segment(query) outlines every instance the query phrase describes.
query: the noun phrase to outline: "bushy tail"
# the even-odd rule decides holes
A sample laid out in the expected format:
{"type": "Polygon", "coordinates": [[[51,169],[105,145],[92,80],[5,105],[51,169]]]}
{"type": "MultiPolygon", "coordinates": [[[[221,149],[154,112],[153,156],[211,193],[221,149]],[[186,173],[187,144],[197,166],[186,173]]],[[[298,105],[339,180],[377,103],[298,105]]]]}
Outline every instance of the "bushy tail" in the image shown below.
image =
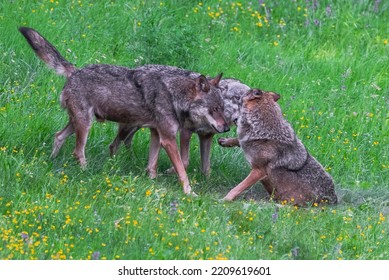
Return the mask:
{"type": "Polygon", "coordinates": [[[35,30],[31,28],[25,27],[20,27],[19,30],[25,38],[39,58],[45,62],[49,67],[55,70],[58,75],[62,75],[68,77],[76,70],[75,66],[69,62],[64,58],[61,55],[53,45],[49,43],[46,39],[35,30]]]}

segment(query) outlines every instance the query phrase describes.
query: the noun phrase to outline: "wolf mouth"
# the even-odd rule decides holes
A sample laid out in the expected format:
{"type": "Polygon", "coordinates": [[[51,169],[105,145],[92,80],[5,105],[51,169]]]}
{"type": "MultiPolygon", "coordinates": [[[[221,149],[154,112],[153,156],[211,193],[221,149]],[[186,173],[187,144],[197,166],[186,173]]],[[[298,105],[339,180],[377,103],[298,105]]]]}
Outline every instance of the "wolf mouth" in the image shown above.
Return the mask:
{"type": "Polygon", "coordinates": [[[220,131],[213,125],[210,126],[218,133],[221,133],[223,131],[220,131]]]}
{"type": "Polygon", "coordinates": [[[229,131],[229,129],[226,129],[224,128],[220,130],[215,127],[217,126],[212,125],[211,126],[217,133],[221,133],[229,131]]]}

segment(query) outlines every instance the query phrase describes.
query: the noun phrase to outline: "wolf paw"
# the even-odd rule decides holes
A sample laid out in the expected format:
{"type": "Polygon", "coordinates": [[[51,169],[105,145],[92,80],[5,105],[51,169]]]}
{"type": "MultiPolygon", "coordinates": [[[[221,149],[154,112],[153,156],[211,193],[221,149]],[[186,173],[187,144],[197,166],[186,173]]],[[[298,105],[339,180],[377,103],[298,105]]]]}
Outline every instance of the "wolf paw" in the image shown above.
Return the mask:
{"type": "Polygon", "coordinates": [[[223,147],[230,147],[239,146],[239,142],[237,138],[219,138],[218,141],[219,145],[223,147]]]}
{"type": "Polygon", "coordinates": [[[165,171],[165,173],[170,175],[171,174],[176,174],[175,168],[173,167],[171,167],[165,171]]]}
{"type": "Polygon", "coordinates": [[[146,169],[146,173],[147,173],[150,179],[155,179],[157,176],[158,175],[156,170],[146,169]]]}

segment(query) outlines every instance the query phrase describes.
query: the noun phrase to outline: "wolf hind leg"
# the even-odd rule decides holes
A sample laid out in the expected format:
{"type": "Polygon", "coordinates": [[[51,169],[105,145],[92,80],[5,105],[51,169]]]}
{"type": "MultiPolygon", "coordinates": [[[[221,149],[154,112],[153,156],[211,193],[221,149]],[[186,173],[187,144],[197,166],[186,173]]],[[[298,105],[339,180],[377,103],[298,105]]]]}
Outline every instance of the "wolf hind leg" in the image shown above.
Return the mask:
{"type": "Polygon", "coordinates": [[[88,135],[92,124],[93,116],[93,112],[94,111],[90,110],[89,111],[84,114],[86,115],[80,117],[74,118],[74,120],[73,124],[75,129],[76,139],[76,145],[73,154],[80,164],[83,169],[86,167],[85,147],[86,145],[88,135]]]}
{"type": "Polygon", "coordinates": [[[138,131],[139,127],[134,127],[130,125],[122,123],[119,123],[118,128],[118,132],[116,137],[113,141],[109,146],[110,152],[110,156],[113,157],[117,152],[119,148],[121,141],[123,141],[127,147],[128,148],[130,147],[134,134],[138,131]]]}
{"type": "Polygon", "coordinates": [[[233,200],[238,196],[245,190],[255,184],[257,181],[262,180],[267,176],[265,169],[263,169],[253,168],[249,174],[244,180],[231,190],[229,192],[224,198],[224,200],[228,201],[232,201],[233,200]]]}
{"type": "Polygon", "coordinates": [[[153,179],[157,177],[157,164],[159,155],[160,147],[161,147],[159,135],[156,129],[150,128],[150,144],[148,161],[148,165],[146,170],[150,178],[153,179]]]}
{"type": "Polygon", "coordinates": [[[60,131],[56,133],[53,146],[53,149],[50,157],[53,158],[55,158],[58,154],[60,150],[67,138],[68,137],[74,133],[74,127],[70,120],[67,125],[60,131]]]}
{"type": "Polygon", "coordinates": [[[127,148],[128,149],[129,149],[132,143],[132,140],[135,134],[140,128],[138,127],[133,127],[128,131],[127,136],[125,136],[123,140],[124,144],[127,148]]]}
{"type": "Polygon", "coordinates": [[[85,152],[85,148],[90,128],[90,125],[85,125],[81,126],[76,127],[76,146],[74,150],[73,154],[79,162],[81,166],[83,169],[85,168],[87,163],[86,161],[85,152]]]}

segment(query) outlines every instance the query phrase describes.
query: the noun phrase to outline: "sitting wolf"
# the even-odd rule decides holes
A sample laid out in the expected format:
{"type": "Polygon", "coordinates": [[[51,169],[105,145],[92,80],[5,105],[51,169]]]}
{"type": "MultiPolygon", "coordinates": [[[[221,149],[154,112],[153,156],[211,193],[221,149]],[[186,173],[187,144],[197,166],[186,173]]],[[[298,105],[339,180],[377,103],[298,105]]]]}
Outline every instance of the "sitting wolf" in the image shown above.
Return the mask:
{"type": "Polygon", "coordinates": [[[297,137],[291,126],[284,118],[277,101],[281,97],[277,94],[256,89],[252,89],[243,96],[241,112],[238,122],[238,138],[219,138],[219,145],[230,147],[236,145],[240,145],[252,169],[247,178],[229,192],[224,199],[229,201],[235,198],[246,189],[258,181],[261,181],[269,194],[279,201],[286,201],[298,205],[305,206],[311,203],[326,202],[330,204],[337,204],[337,197],[335,193],[333,180],[316,159],[310,155],[302,143],[297,137]]]}

